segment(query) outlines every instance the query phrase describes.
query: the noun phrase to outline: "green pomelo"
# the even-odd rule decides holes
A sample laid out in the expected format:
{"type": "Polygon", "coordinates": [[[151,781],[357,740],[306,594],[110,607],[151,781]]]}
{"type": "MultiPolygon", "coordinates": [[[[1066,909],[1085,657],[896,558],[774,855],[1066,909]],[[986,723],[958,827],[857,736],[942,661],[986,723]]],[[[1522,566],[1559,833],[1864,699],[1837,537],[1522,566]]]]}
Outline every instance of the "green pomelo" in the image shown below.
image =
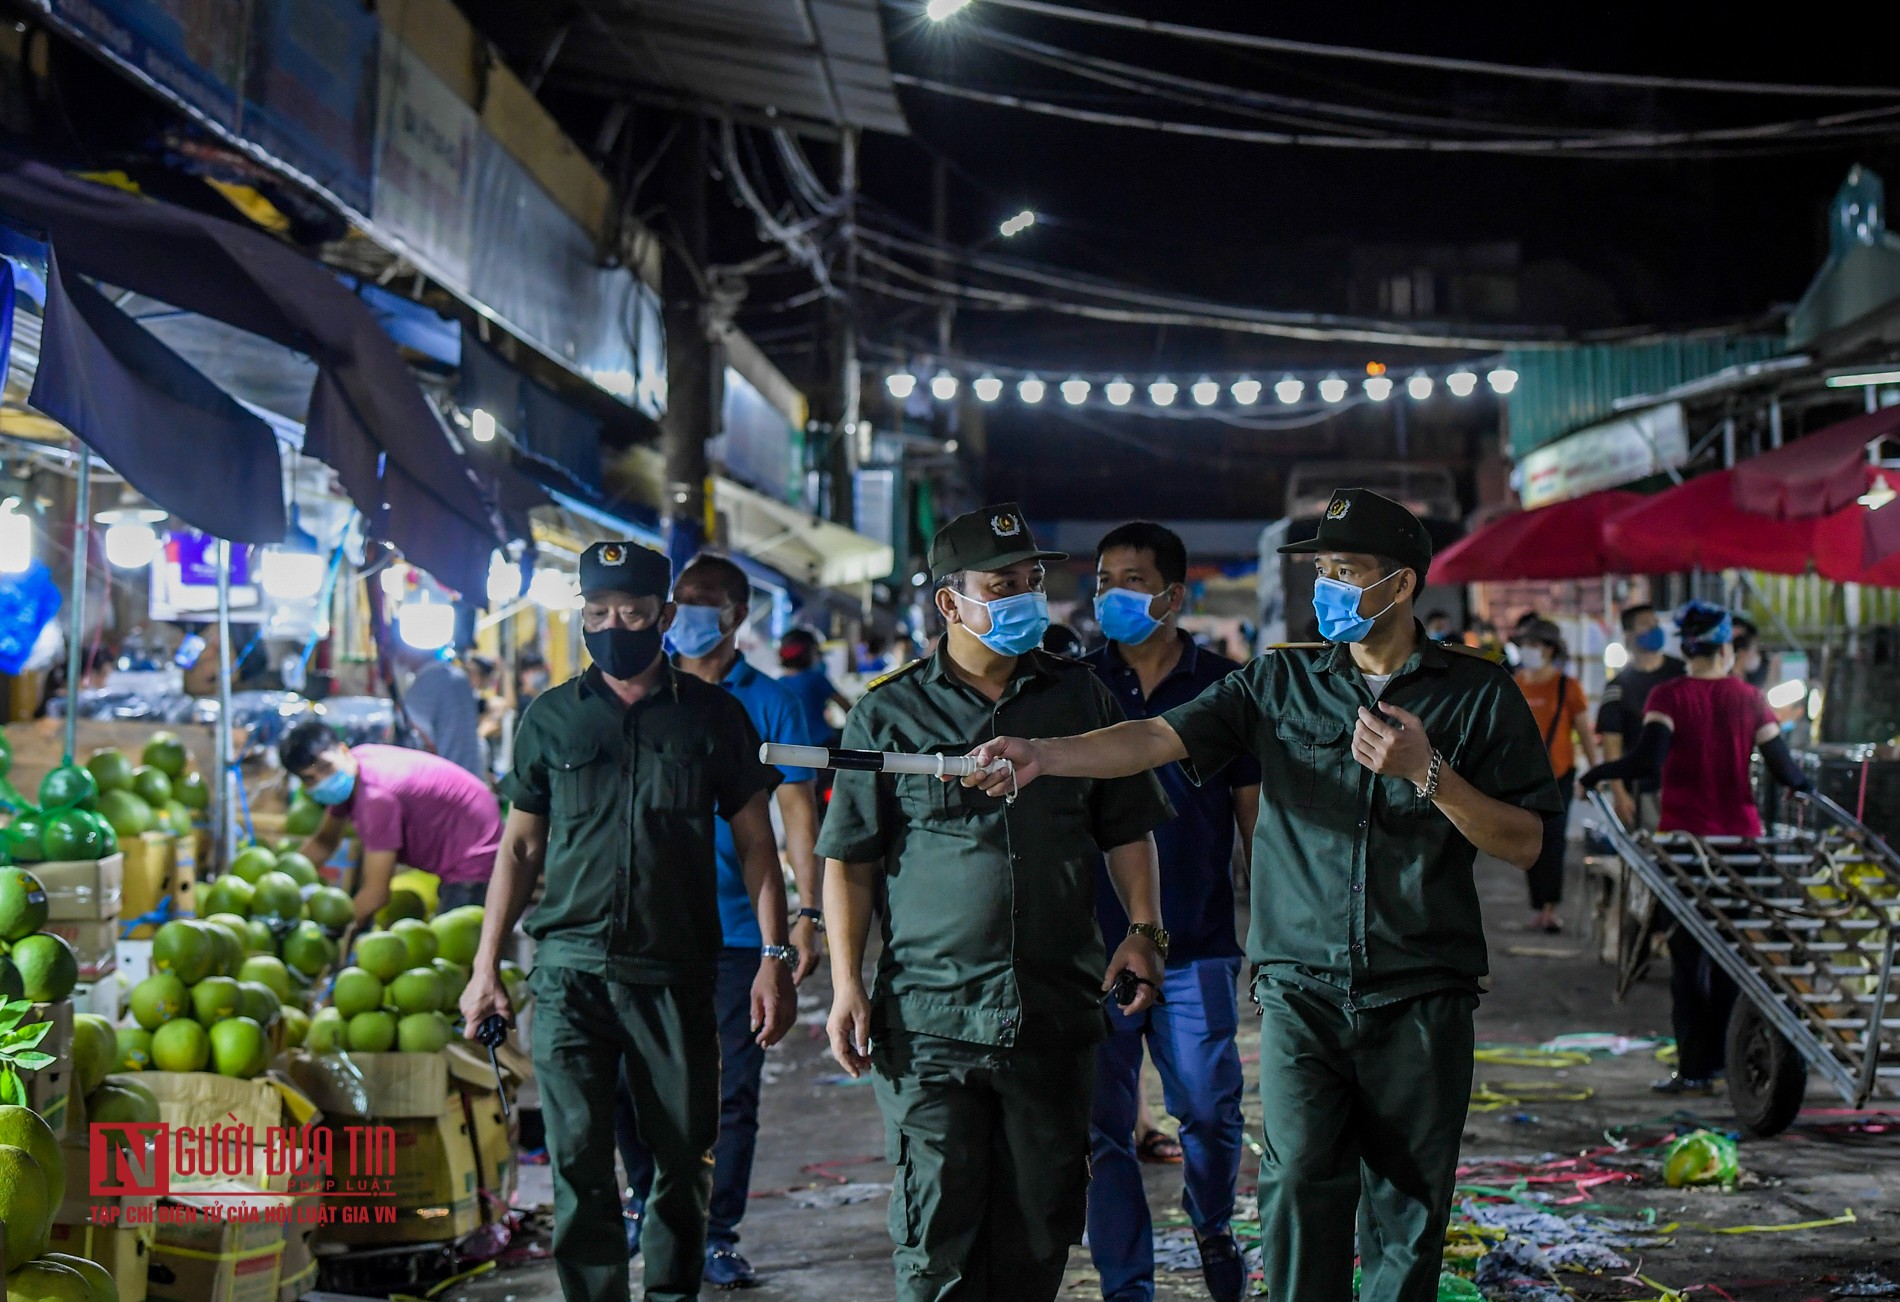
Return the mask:
{"type": "Polygon", "coordinates": [[[227,874],[215,880],[208,888],[201,902],[202,907],[208,915],[226,914],[247,917],[251,910],[255,890],[251,884],[236,876],[227,874]]]}
{"type": "Polygon", "coordinates": [[[333,1005],[341,1015],[347,1018],[380,1008],[384,998],[384,984],[380,978],[359,967],[347,967],[337,974],[333,987],[331,1000],[333,1005]]]}
{"type": "Polygon", "coordinates": [[[40,930],[48,920],[50,906],[43,884],[31,871],[14,866],[0,867],[0,940],[11,942],[21,939],[40,930]]]}
{"type": "Polygon", "coordinates": [[[412,965],[409,948],[402,937],[392,932],[372,932],[359,938],[356,945],[355,963],[385,983],[392,980],[412,965]]]}
{"type": "Polygon", "coordinates": [[[376,914],[375,921],[379,926],[387,928],[395,921],[406,918],[423,919],[426,915],[426,904],[420,895],[413,891],[401,888],[391,890],[390,898],[376,914]]]}
{"type": "Polygon", "coordinates": [[[243,993],[237,981],[226,976],[210,976],[190,987],[194,1019],[202,1025],[208,1028],[223,1020],[237,1017],[243,1009],[243,993]]]}
{"type": "Polygon", "coordinates": [[[38,1163],[47,1184],[50,1201],[55,1209],[63,1199],[66,1181],[65,1170],[59,1139],[48,1123],[36,1112],[26,1107],[3,1105],[0,1109],[0,1145],[10,1145],[25,1151],[38,1163]]]}
{"type": "Polygon", "coordinates": [[[66,808],[47,815],[42,838],[46,858],[50,862],[97,860],[108,853],[106,837],[99,822],[93,814],[82,808],[66,808]]]}
{"type": "Polygon", "coordinates": [[[431,965],[443,980],[445,1000],[444,1007],[451,1009],[458,1005],[462,994],[471,976],[470,969],[447,959],[439,957],[431,965]]]}
{"type": "Polygon", "coordinates": [[[87,1285],[89,1302],[119,1302],[119,1291],[116,1282],[110,1272],[97,1263],[82,1257],[55,1252],[47,1254],[39,1260],[63,1266],[75,1271],[83,1277],[87,1285]]]}
{"type": "Polygon", "coordinates": [[[77,982],[79,969],[76,957],[69,944],[61,937],[48,933],[36,933],[13,943],[10,957],[21,978],[24,998],[35,1003],[50,1003],[68,998],[77,982]]]}
{"type": "Polygon", "coordinates": [[[462,966],[472,963],[479,945],[484,916],[483,906],[471,905],[452,910],[433,919],[429,925],[438,940],[438,955],[462,966]]]}
{"type": "Polygon", "coordinates": [[[396,1041],[398,1025],[394,1014],[381,1010],[374,1010],[357,1014],[349,1019],[347,1031],[347,1045],[352,1052],[386,1052],[391,1050],[396,1041]]]}
{"type": "Polygon", "coordinates": [[[118,1057],[117,1033],[109,1019],[95,1014],[76,1014],[74,1018],[72,1056],[75,1066],[75,1084],[82,1095],[90,1094],[101,1085],[109,1074],[116,1069],[118,1057]]]}
{"type": "Polygon", "coordinates": [[[112,827],[117,835],[124,839],[134,838],[154,828],[155,822],[153,807],[133,792],[117,789],[101,793],[99,813],[112,827]]]}
{"type": "Polygon", "coordinates": [[[387,988],[387,999],[397,1013],[404,1015],[439,1011],[445,1005],[445,992],[441,976],[431,967],[416,967],[400,974],[387,988]]]}
{"type": "MultiPolygon", "coordinates": [[[[0,1216],[7,1228],[7,1250],[9,1259],[29,1262],[47,1251],[51,1217],[58,1208],[49,1200],[50,1188],[42,1167],[27,1150],[11,1145],[0,1145],[0,1216]]],[[[392,1041],[394,1036],[393,1020],[390,1027],[392,1041]]]]}
{"type": "Polygon", "coordinates": [[[271,955],[259,954],[247,959],[240,972],[240,980],[258,982],[270,989],[280,1002],[291,999],[291,985],[288,969],[283,961],[271,955]]]}
{"type": "Polygon", "coordinates": [[[248,921],[244,941],[247,953],[253,956],[262,955],[275,955],[277,948],[276,933],[269,923],[260,918],[254,918],[248,921]]]}
{"type": "Polygon", "coordinates": [[[159,1103],[152,1091],[136,1081],[108,1080],[90,1095],[87,1101],[88,1116],[91,1120],[108,1122],[157,1123],[160,1119],[159,1103]]]}
{"type": "Polygon", "coordinates": [[[170,777],[176,778],[184,772],[188,763],[188,754],[183,742],[177,735],[168,731],[162,731],[153,735],[142,749],[141,763],[156,768],[170,777]]]}
{"type": "Polygon", "coordinates": [[[238,1016],[219,1021],[210,1028],[213,1069],[220,1075],[243,1079],[254,1077],[262,1070],[268,1057],[268,1042],[262,1026],[248,1017],[238,1016]]]}
{"type": "Polygon", "coordinates": [[[281,1014],[284,1028],[284,1040],[286,1048],[295,1049],[305,1044],[311,1025],[311,1018],[302,1009],[294,1007],[284,1007],[281,1014]]]}
{"type": "Polygon", "coordinates": [[[76,765],[68,764],[53,768],[42,780],[39,790],[39,806],[48,812],[58,809],[89,808],[99,795],[99,786],[90,771],[76,765]]]}
{"type": "Polygon", "coordinates": [[[158,1070],[169,1072],[194,1072],[204,1070],[210,1059],[210,1043],[207,1031],[196,1021],[180,1018],[161,1025],[152,1035],[152,1060],[158,1070]]]}
{"type": "MultiPolygon", "coordinates": [[[[25,1263],[5,1278],[6,1302],[95,1302],[91,1286],[78,1270],[43,1255],[25,1263]]],[[[9,1248],[14,1247],[10,1237],[9,1248]]]]}
{"type": "Polygon", "coordinates": [[[233,859],[228,873],[254,885],[266,873],[275,870],[276,855],[268,849],[260,846],[250,846],[239,852],[233,859]]]}
{"type": "Polygon", "coordinates": [[[115,748],[103,748],[93,752],[85,765],[91,774],[101,795],[115,791],[131,791],[133,784],[133,764],[124,753],[115,748]]]}
{"type": "Polygon", "coordinates": [[[335,961],[337,946],[316,922],[306,921],[298,924],[285,938],[283,944],[283,960],[288,967],[309,977],[318,975],[335,961]]]}
{"type": "Polygon", "coordinates": [[[24,998],[24,984],[19,972],[9,957],[0,954],[0,995],[9,1001],[24,998]]]}
{"type": "Polygon", "coordinates": [[[323,886],[311,894],[306,906],[310,919],[328,929],[339,931],[349,926],[355,916],[353,903],[349,895],[334,886],[323,886]]]}
{"type": "Polygon", "coordinates": [[[43,840],[44,828],[44,817],[36,812],[28,812],[15,817],[6,829],[7,849],[12,858],[19,863],[35,863],[44,861],[46,857],[43,840]]]}
{"type": "Polygon", "coordinates": [[[173,798],[174,792],[170,775],[152,765],[140,765],[133,770],[133,791],[151,805],[166,806],[173,798]]]}
{"type": "Polygon", "coordinates": [[[402,939],[407,949],[410,967],[428,966],[439,953],[439,944],[436,935],[427,922],[416,919],[401,919],[391,924],[389,931],[402,939]]]}
{"type": "Polygon", "coordinates": [[[184,1016],[190,1002],[190,992],[182,980],[175,972],[156,972],[138,983],[130,993],[129,1004],[131,1012],[139,1027],[149,1032],[155,1032],[167,1023],[184,1016]]]}
{"type": "Polygon", "coordinates": [[[202,776],[194,771],[184,775],[182,779],[174,778],[174,799],[191,810],[203,810],[208,808],[210,795],[209,789],[202,776]]]}
{"type": "Polygon", "coordinates": [[[239,985],[241,998],[240,1015],[262,1026],[267,1026],[279,1016],[282,1005],[281,1000],[270,987],[255,981],[240,981],[239,985]]]}
{"type": "Polygon", "coordinates": [[[397,1042],[400,1052],[439,1053],[449,1045],[452,1033],[448,1020],[439,1012],[430,1011],[411,1014],[401,1018],[397,1028],[397,1042]]]}
{"type": "Polygon", "coordinates": [[[175,919],[162,925],[154,937],[152,959],[154,972],[174,974],[187,985],[194,984],[211,974],[218,958],[214,934],[209,926],[187,919],[175,919]]]}
{"type": "Polygon", "coordinates": [[[251,916],[275,918],[290,922],[301,921],[304,915],[302,889],[293,877],[280,871],[270,871],[256,881],[251,916]]]}
{"type": "Polygon", "coordinates": [[[326,1053],[335,1052],[345,1047],[348,1020],[336,1007],[326,1007],[319,1010],[311,1020],[305,1043],[306,1048],[313,1053],[326,1053]]]}
{"type": "Polygon", "coordinates": [[[116,1032],[116,1041],[119,1058],[116,1070],[123,1072],[137,1072],[151,1069],[154,1065],[152,1056],[153,1032],[141,1026],[119,1027],[116,1032]]]}
{"type": "Polygon", "coordinates": [[[323,807],[306,796],[300,794],[292,800],[285,819],[285,831],[293,836],[308,837],[316,832],[322,821],[323,807]]]}

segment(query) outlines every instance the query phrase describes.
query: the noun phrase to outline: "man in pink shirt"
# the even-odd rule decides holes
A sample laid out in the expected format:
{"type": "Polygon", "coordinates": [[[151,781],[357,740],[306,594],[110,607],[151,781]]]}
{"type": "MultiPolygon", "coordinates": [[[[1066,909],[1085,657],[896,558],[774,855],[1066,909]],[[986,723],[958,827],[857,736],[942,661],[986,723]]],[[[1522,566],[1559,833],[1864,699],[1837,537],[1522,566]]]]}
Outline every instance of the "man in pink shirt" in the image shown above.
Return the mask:
{"type": "Polygon", "coordinates": [[[285,735],[278,749],[282,766],[301,781],[306,795],[326,808],[322,824],[301,849],[314,863],[325,863],[342,840],[347,824],[353,823],[364,848],[364,860],[354,900],[358,924],[368,921],[389,899],[391,879],[399,865],[429,871],[441,880],[437,911],[484,901],[500,840],[501,824],[498,801],[482,781],[454,763],[423,751],[380,745],[347,746],[320,718],[302,720],[285,735]]]}

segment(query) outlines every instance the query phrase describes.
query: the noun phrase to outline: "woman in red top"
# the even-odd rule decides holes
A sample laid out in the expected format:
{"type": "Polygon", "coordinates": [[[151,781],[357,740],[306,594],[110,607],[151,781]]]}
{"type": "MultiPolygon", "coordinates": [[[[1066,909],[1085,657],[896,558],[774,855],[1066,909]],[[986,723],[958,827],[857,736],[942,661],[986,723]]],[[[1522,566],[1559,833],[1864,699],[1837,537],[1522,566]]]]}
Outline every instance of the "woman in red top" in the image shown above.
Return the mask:
{"type": "MultiPolygon", "coordinates": [[[[1733,616],[1723,607],[1693,601],[1677,613],[1678,630],[1689,669],[1686,676],[1655,685],[1645,703],[1644,730],[1635,752],[1593,769],[1582,779],[1587,788],[1607,779],[1661,779],[1659,830],[1705,837],[1761,837],[1763,830],[1751,779],[1751,757],[1759,746],[1770,774],[1793,790],[1806,790],[1809,784],[1790,754],[1769,706],[1758,689],[1734,676],[1733,616]]],[[[1654,1087],[1659,1093],[1711,1094],[1722,1069],[1727,1024],[1737,993],[1733,980],[1680,927],[1671,937],[1673,1018],[1678,1048],[1677,1073],[1654,1087]]]]}

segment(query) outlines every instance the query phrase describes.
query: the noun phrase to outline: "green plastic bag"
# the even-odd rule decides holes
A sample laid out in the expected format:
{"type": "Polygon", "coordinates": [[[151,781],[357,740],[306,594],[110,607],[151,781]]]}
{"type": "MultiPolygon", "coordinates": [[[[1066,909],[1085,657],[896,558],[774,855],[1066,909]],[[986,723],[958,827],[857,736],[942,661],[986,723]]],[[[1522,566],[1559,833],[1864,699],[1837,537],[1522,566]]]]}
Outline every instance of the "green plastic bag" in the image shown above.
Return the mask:
{"type": "Polygon", "coordinates": [[[1732,1187],[1740,1174],[1736,1143],[1727,1136],[1705,1130],[1698,1130],[1678,1137],[1670,1146],[1664,1158],[1664,1179],[1673,1188],[1712,1185],[1732,1187]]]}
{"type": "MultiPolygon", "coordinates": [[[[1437,1294],[1437,1302],[1482,1302],[1482,1295],[1474,1283],[1462,1276],[1444,1271],[1440,1276],[1437,1294]]],[[[1362,1269],[1355,1265],[1353,1280],[1353,1292],[1355,1297],[1359,1296],[1362,1282],[1362,1269]]]]}

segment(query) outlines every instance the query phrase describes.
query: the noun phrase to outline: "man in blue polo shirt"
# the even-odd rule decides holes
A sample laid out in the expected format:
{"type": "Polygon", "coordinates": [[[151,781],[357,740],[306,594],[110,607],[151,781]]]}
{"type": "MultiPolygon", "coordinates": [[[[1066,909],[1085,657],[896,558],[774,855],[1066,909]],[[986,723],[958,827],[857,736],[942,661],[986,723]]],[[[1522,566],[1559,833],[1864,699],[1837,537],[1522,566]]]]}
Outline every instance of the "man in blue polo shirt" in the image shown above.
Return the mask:
{"type": "MultiPolygon", "coordinates": [[[[1162,1003],[1132,1018],[1110,1008],[1115,1031],[1097,1053],[1087,1240],[1108,1302],[1146,1302],[1154,1296],[1153,1230],[1135,1150],[1143,1043],[1162,1078],[1166,1107],[1179,1120],[1184,1169],[1183,1204],[1199,1243],[1205,1283],[1216,1302],[1239,1302],[1246,1270],[1230,1226],[1241,1154],[1243,1073],[1236,1044],[1241,949],[1236,934],[1232,863],[1238,826],[1244,854],[1258,813],[1261,777],[1256,762],[1232,763],[1205,786],[1194,786],[1174,763],[1156,771],[1178,816],[1156,829],[1164,923],[1171,936],[1162,1003]]],[[[1112,530],[1098,545],[1096,614],[1109,643],[1086,657],[1128,718],[1149,718],[1192,700],[1239,665],[1198,645],[1176,626],[1186,604],[1187,553],[1180,537],[1158,524],[1137,521],[1112,530]]],[[[1124,935],[1128,923],[1104,872],[1098,880],[1098,913],[1104,936],[1124,935]]]]}
{"type": "MultiPolygon", "coordinates": [[[[714,823],[723,942],[715,998],[721,1033],[721,1110],[710,1205],[704,1281],[709,1288],[748,1288],[757,1282],[752,1267],[738,1251],[738,1226],[746,1211],[756,1141],[764,1053],[750,1024],[750,989],[762,960],[762,936],[748,898],[730,826],[723,818],[714,823]]],[[[785,686],[755,669],[738,652],[735,639],[749,612],[750,584],[742,568],[726,557],[702,554],[676,578],[672,594],[678,612],[666,638],[678,668],[705,681],[722,685],[740,701],[762,741],[796,744],[812,743],[799,701],[785,686]]],[[[800,901],[790,931],[794,980],[801,983],[821,958],[821,865],[813,853],[818,825],[813,770],[782,766],[784,781],[774,793],[800,901]]],[[[637,1122],[624,1098],[620,1145],[630,1187],[628,1243],[636,1249],[640,1215],[651,1179],[651,1162],[632,1129],[637,1122]]]]}

